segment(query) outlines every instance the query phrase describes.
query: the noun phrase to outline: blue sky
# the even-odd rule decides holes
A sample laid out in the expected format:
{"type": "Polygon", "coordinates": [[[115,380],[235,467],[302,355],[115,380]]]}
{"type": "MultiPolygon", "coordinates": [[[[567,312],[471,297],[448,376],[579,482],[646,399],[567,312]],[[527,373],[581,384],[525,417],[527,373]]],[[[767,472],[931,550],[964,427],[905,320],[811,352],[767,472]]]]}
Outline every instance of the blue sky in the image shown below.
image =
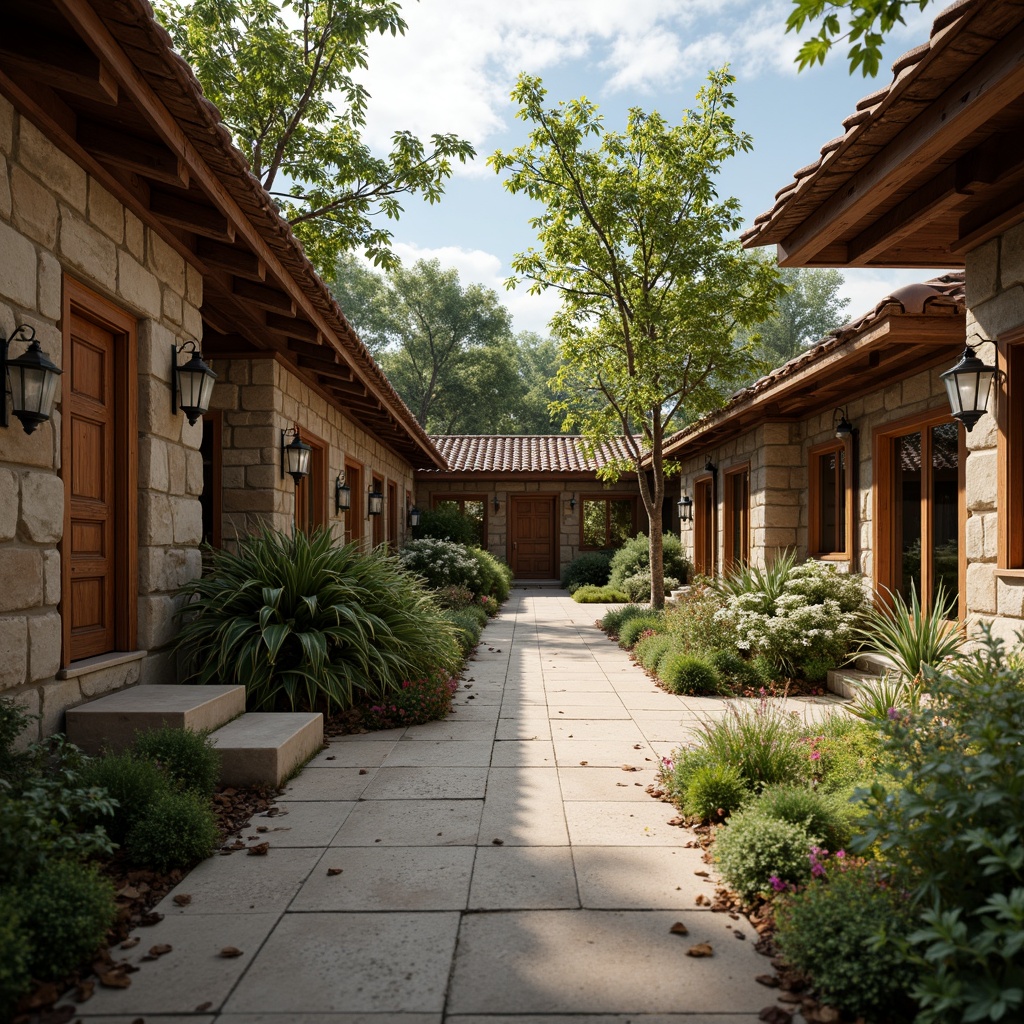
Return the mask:
{"type": "MultiPolygon", "coordinates": [[[[472,166],[458,169],[441,203],[432,207],[412,199],[394,230],[397,251],[405,263],[429,256],[458,269],[464,284],[475,280],[498,290],[514,316],[516,329],[543,331],[558,302],[553,294],[531,297],[523,289],[503,291],[512,255],[534,244],[529,200],[509,195],[484,159],[497,148],[509,149],[524,142],[526,127],[516,119],[508,94],[520,70],[543,77],[551,103],[584,95],[598,103],[609,127],[622,128],[629,106],[654,109],[673,122],[692,101],[709,68],[728,61],[737,77],[737,122],[754,137],[754,152],[735,158],[720,177],[720,192],[740,198],[746,223],[774,203],[774,194],[802,166],[815,160],[823,143],[842,133],[841,120],[853,111],[858,99],[891,80],[887,69],[874,80],[848,74],[844,52],[837,52],[824,67],[797,73],[793,61],[800,40],[783,32],[790,0],[454,0],[406,0],[402,10],[410,28],[404,37],[373,40],[368,69],[361,77],[372,95],[367,136],[374,148],[385,147],[393,130],[409,129],[424,137],[433,132],[455,132],[471,140],[480,154],[472,166]]],[[[857,315],[898,285],[932,276],[933,271],[846,271],[847,314],[857,315]]],[[[914,13],[888,40],[883,67],[926,38],[937,5],[914,13]]]]}

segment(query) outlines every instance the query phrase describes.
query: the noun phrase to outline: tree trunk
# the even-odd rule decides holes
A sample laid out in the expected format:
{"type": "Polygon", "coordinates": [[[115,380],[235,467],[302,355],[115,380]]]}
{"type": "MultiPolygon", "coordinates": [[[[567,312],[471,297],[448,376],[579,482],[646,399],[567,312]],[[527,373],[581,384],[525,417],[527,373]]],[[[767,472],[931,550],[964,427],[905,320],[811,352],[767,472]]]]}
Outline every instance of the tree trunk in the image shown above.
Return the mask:
{"type": "Polygon", "coordinates": [[[651,521],[649,540],[650,564],[652,569],[651,578],[651,609],[663,609],[665,601],[665,595],[663,565],[663,537],[662,533],[660,511],[659,511],[657,524],[651,521]]]}

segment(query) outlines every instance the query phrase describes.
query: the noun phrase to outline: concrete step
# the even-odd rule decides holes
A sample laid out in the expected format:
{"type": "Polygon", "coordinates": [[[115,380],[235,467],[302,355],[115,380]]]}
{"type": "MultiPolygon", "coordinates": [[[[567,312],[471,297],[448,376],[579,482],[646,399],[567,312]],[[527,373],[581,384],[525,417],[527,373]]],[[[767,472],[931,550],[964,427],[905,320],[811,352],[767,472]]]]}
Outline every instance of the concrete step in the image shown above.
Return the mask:
{"type": "Polygon", "coordinates": [[[293,770],[300,766],[323,746],[323,714],[300,712],[251,712],[243,715],[214,732],[211,739],[221,756],[221,781],[224,785],[243,787],[258,785],[280,786],[293,770]]]}
{"type": "Polygon", "coordinates": [[[166,726],[202,731],[214,731],[245,711],[245,686],[220,686],[143,684],[108,695],[66,712],[66,731],[69,739],[93,756],[105,748],[117,752],[129,746],[137,733],[155,730],[166,726]]]}
{"type": "Polygon", "coordinates": [[[880,677],[876,674],[848,668],[829,670],[827,678],[827,687],[829,691],[836,693],[848,699],[855,699],[860,685],[877,682],[880,677]]]}
{"type": "Polygon", "coordinates": [[[896,663],[884,655],[872,653],[862,653],[855,658],[854,666],[857,670],[874,674],[880,676],[896,670],[896,663]]]}

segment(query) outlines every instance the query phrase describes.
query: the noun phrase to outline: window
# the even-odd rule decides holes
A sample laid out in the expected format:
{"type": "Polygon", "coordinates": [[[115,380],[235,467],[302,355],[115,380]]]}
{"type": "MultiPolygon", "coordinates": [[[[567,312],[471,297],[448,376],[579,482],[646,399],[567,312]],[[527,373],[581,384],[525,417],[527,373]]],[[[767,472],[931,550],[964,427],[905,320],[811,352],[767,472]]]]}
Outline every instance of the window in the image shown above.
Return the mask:
{"type": "Polygon", "coordinates": [[[447,507],[457,508],[465,515],[472,519],[476,525],[479,545],[485,549],[487,545],[487,499],[483,496],[445,495],[434,495],[432,499],[432,507],[436,509],[447,507]]]}
{"type": "Polygon", "coordinates": [[[200,498],[202,513],[202,542],[218,549],[221,545],[222,533],[222,413],[218,409],[203,414],[203,433],[201,445],[201,452],[203,471],[203,489],[200,498]]]}
{"type": "Polygon", "coordinates": [[[809,455],[809,529],[808,546],[811,557],[828,558],[850,558],[852,550],[852,508],[853,496],[850,465],[850,447],[846,442],[834,441],[811,449],[809,455]]]}
{"type": "Polygon", "coordinates": [[[725,562],[727,567],[746,566],[749,562],[749,464],[727,470],[725,477],[725,562]]]}
{"type": "Polygon", "coordinates": [[[295,526],[308,534],[327,522],[327,451],[325,443],[303,431],[301,436],[303,441],[310,446],[309,473],[295,486],[295,526]]]}
{"type": "Polygon", "coordinates": [[[387,525],[387,537],[391,551],[397,550],[398,544],[398,519],[399,513],[397,484],[389,480],[387,487],[386,505],[387,525]]]}
{"type": "Polygon", "coordinates": [[[694,571],[699,575],[714,576],[716,568],[715,558],[717,525],[716,520],[716,507],[714,479],[711,475],[694,480],[694,517],[693,521],[694,535],[694,571]]]}
{"type": "Polygon", "coordinates": [[[636,521],[636,500],[632,497],[582,496],[581,530],[581,549],[609,549],[619,547],[637,532],[636,521]]]}
{"type": "MultiPolygon", "coordinates": [[[[375,548],[384,543],[384,518],[383,513],[369,517],[372,519],[372,543],[375,548]]],[[[384,485],[382,479],[376,476],[372,476],[372,491],[384,495],[384,485]]]]}
{"type": "Polygon", "coordinates": [[[363,537],[363,523],[366,510],[366,497],[362,487],[362,468],[358,465],[345,462],[345,479],[351,490],[351,508],[344,513],[344,539],[346,543],[358,542],[363,537]]]}
{"type": "Polygon", "coordinates": [[[995,401],[998,427],[997,456],[998,465],[997,504],[999,512],[998,566],[1000,570],[1024,570],[1024,530],[1020,527],[1024,519],[1024,330],[1017,330],[999,339],[997,347],[997,366],[1006,375],[996,385],[995,401]]]}

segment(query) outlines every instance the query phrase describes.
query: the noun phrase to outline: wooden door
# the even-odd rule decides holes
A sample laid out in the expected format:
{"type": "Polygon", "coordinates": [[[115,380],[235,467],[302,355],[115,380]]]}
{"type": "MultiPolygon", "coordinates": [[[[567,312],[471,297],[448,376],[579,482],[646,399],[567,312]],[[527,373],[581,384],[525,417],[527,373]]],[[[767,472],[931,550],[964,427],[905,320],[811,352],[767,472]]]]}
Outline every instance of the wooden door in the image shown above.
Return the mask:
{"type": "Polygon", "coordinates": [[[389,546],[392,551],[396,551],[398,547],[398,521],[399,509],[397,496],[398,492],[397,485],[389,480],[387,487],[387,503],[386,507],[388,530],[387,530],[389,546]]]}
{"type": "Polygon", "coordinates": [[[116,504],[115,461],[116,442],[115,337],[111,330],[76,316],[71,323],[70,385],[66,392],[64,416],[70,443],[69,479],[70,527],[67,548],[70,588],[67,605],[70,616],[70,661],[116,650],[115,600],[116,584],[115,508],[116,504]]]}
{"type": "Polygon", "coordinates": [[[550,579],[556,577],[557,553],[555,497],[527,496],[512,496],[510,500],[509,532],[510,564],[516,577],[527,579],[550,579]]]}

